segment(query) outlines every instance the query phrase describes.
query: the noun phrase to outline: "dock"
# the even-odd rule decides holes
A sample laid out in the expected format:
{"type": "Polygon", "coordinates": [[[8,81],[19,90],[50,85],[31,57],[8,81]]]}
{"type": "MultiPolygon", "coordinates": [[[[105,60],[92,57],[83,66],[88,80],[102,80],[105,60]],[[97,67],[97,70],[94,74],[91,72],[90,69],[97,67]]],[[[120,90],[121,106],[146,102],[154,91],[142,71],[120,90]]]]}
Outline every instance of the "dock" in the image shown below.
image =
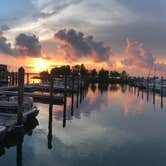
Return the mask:
{"type": "MultiPolygon", "coordinates": [[[[34,97],[32,98],[36,101],[43,101],[47,102],[45,101],[50,100],[50,95],[48,94],[42,94],[36,93],[24,92],[24,95],[30,97],[34,97]]],[[[60,105],[64,103],[64,96],[62,95],[53,95],[52,98],[53,103],[56,104],[60,105]]],[[[14,91],[0,91],[0,95],[11,96],[17,96],[18,94],[18,92],[14,91]]]]}

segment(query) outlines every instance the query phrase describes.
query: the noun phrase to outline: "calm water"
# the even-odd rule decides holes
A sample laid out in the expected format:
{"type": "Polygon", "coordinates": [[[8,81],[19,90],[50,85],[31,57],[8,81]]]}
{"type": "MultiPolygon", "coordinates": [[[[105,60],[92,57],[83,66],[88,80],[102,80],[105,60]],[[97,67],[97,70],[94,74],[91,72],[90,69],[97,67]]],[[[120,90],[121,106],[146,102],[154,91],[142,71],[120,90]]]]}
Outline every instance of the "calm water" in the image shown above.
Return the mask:
{"type": "Polygon", "coordinates": [[[70,99],[68,99],[68,103],[66,115],[66,127],[62,128],[63,120],[63,106],[58,106],[54,105],[52,111],[52,119],[49,115],[49,104],[35,103],[41,111],[37,117],[39,125],[31,132],[25,135],[24,138],[23,144],[14,144],[5,150],[0,158],[0,166],[13,166],[17,165],[30,166],[86,166],[162,166],[166,166],[166,98],[163,99],[163,108],[161,108],[161,100],[159,96],[156,96],[154,105],[154,103],[152,94],[149,94],[148,103],[146,93],[138,92],[135,93],[127,87],[123,87],[117,86],[110,86],[107,91],[99,91],[98,88],[93,87],[89,89],[87,96],[78,109],[74,108],[74,117],[71,116],[70,107],[70,99]]]}

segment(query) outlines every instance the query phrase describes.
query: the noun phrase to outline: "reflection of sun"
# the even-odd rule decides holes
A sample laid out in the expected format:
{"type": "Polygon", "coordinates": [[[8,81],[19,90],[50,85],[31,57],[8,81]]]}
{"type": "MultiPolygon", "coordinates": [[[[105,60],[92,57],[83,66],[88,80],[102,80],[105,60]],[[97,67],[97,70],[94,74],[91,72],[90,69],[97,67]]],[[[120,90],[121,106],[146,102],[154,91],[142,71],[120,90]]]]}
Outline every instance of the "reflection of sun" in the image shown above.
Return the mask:
{"type": "Polygon", "coordinates": [[[35,71],[38,72],[44,71],[48,70],[49,66],[49,65],[47,61],[40,58],[41,59],[36,59],[36,61],[33,66],[34,66],[35,71]]]}

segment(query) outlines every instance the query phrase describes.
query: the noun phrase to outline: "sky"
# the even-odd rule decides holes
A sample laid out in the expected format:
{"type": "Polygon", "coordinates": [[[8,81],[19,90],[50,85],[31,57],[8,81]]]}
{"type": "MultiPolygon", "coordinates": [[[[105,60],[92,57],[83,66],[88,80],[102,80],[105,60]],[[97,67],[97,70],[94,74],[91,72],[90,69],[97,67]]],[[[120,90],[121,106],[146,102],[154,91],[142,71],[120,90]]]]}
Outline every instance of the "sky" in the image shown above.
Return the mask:
{"type": "Polygon", "coordinates": [[[154,72],[161,75],[166,73],[166,51],[165,47],[166,39],[166,0],[160,0],[95,0],[11,0],[0,0],[0,63],[7,64],[13,69],[22,65],[28,69],[39,71],[49,66],[53,67],[56,65],[71,64],[71,65],[84,63],[87,67],[99,69],[103,67],[110,70],[126,70],[133,75],[148,75],[154,72]]]}

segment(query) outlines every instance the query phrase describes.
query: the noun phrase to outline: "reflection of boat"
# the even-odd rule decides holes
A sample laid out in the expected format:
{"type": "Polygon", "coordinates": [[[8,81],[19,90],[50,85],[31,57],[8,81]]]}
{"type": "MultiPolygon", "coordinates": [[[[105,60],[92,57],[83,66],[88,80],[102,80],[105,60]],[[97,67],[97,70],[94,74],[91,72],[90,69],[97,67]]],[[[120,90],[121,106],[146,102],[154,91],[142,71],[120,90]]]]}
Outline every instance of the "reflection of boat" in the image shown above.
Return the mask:
{"type": "Polygon", "coordinates": [[[37,119],[35,118],[30,118],[32,119],[28,119],[25,123],[23,127],[23,131],[22,129],[20,133],[20,130],[16,131],[7,132],[3,140],[3,141],[0,142],[0,156],[4,155],[5,153],[5,149],[8,148],[15,146],[19,144],[22,144],[24,136],[26,135],[31,136],[34,128],[39,124],[37,119]]]}
{"type": "MultiPolygon", "coordinates": [[[[0,106],[0,116],[6,116],[10,117],[15,118],[17,117],[18,105],[18,97],[16,96],[12,96],[14,97],[10,97],[7,99],[8,98],[1,99],[0,106]]],[[[24,97],[24,104],[23,102],[24,108],[23,117],[26,118],[30,117],[37,116],[37,115],[39,111],[37,108],[38,107],[33,106],[33,99],[30,97],[24,97]]]]}

